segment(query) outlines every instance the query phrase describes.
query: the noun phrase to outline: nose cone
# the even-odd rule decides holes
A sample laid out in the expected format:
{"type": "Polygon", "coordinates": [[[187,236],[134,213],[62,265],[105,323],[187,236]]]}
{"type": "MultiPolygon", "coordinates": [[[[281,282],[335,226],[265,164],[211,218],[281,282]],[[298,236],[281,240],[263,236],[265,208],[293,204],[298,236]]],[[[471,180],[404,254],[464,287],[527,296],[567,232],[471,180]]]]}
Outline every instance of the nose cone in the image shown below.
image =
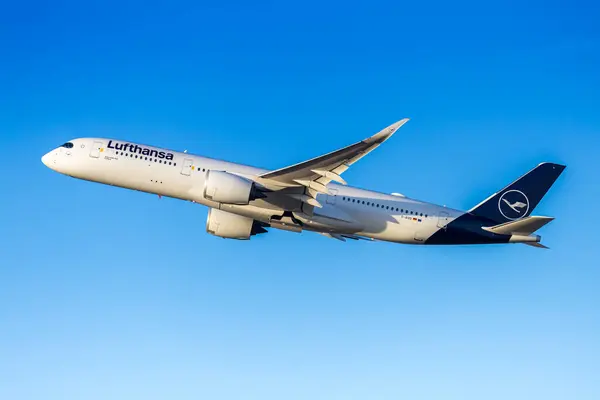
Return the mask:
{"type": "Polygon", "coordinates": [[[52,168],[52,155],[50,151],[49,153],[45,154],[41,159],[42,163],[47,166],[47,167],[52,168]]]}

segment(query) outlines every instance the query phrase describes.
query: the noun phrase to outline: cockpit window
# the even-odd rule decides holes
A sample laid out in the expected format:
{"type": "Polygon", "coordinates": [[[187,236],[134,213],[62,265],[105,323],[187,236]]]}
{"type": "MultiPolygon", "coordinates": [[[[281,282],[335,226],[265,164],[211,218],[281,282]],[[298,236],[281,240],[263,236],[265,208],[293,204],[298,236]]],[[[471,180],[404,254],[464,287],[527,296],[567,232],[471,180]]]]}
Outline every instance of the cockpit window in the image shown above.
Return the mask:
{"type": "Polygon", "coordinates": [[[60,147],[71,148],[73,148],[74,145],[72,144],[74,143],[68,142],[64,144],[60,147]]]}

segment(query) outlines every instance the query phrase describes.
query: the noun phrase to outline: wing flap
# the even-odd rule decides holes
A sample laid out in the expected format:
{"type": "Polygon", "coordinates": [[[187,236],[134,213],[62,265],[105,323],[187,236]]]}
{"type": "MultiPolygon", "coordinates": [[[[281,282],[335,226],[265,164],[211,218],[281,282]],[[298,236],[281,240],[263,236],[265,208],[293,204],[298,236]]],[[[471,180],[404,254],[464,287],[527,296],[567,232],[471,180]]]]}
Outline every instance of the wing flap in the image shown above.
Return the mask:
{"type": "Polygon", "coordinates": [[[311,171],[321,176],[327,178],[331,180],[339,183],[343,185],[347,185],[347,183],[341,176],[336,173],[332,171],[322,170],[321,170],[316,169],[311,171]]]}

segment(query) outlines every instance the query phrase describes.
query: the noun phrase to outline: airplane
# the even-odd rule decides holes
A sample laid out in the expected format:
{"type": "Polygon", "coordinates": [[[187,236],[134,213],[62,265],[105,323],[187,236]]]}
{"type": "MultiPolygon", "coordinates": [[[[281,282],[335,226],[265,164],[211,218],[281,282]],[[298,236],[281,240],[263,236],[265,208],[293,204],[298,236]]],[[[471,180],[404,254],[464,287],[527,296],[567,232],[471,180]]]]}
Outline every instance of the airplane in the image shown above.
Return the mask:
{"type": "Polygon", "coordinates": [[[462,211],[417,200],[398,193],[389,194],[352,187],[340,175],[388,139],[407,122],[406,117],[364,140],[330,153],[280,169],[269,170],[121,140],[101,138],[80,138],[69,141],[44,155],[41,161],[52,170],[76,178],[188,201],[209,207],[205,230],[210,234],[224,238],[247,240],[272,228],[295,232],[311,231],[336,240],[372,240],[421,245],[450,245],[520,243],[546,249],[535,232],[555,218],[530,215],[566,166],[545,161],[469,210],[462,211]]]}

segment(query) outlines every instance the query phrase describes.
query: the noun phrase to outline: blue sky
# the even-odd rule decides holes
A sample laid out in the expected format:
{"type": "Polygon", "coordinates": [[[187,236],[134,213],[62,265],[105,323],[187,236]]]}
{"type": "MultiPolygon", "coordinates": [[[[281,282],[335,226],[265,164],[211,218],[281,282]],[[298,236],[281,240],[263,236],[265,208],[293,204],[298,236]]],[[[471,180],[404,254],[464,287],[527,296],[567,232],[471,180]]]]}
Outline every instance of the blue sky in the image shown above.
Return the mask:
{"type": "Polygon", "coordinates": [[[600,318],[598,226],[600,123],[600,32],[597,25],[598,7],[590,2],[522,3],[373,2],[305,2],[171,2],[167,5],[142,2],[23,2],[3,5],[0,15],[0,141],[4,174],[0,210],[0,398],[13,399],[397,399],[600,399],[600,318]],[[350,184],[467,209],[543,160],[568,164],[568,168],[535,212],[558,218],[541,232],[550,252],[524,246],[458,247],[415,247],[382,243],[342,243],[315,235],[272,231],[248,242],[221,240],[205,233],[205,207],[66,178],[42,166],[40,155],[71,138],[94,135],[116,137],[275,169],[325,153],[363,138],[404,116],[412,119],[393,138],[344,174],[350,184]]]}

